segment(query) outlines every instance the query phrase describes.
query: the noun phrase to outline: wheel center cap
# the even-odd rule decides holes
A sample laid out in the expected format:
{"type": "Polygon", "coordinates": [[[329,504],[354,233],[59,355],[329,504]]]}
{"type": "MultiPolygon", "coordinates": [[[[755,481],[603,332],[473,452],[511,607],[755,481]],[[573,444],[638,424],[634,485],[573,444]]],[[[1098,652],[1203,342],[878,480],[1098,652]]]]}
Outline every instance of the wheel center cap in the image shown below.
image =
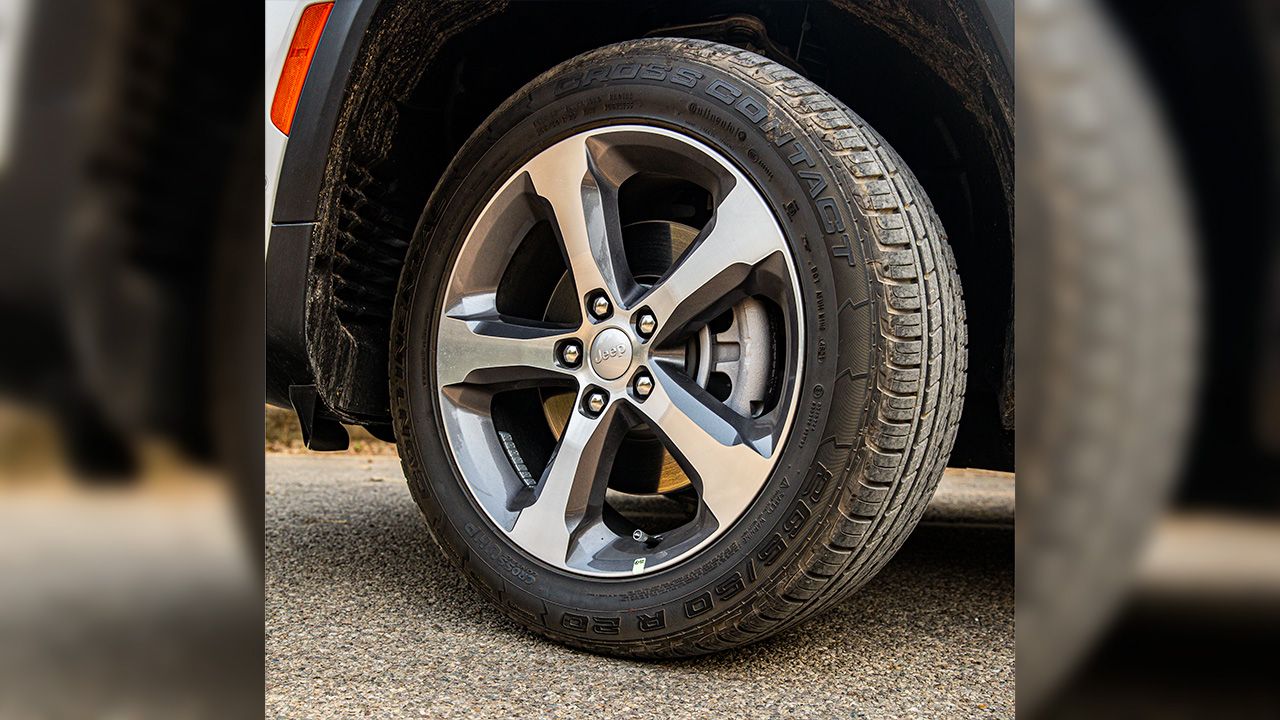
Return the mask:
{"type": "Polygon", "coordinates": [[[592,342],[590,353],[591,366],[597,375],[606,380],[614,380],[624,375],[631,366],[633,351],[631,342],[626,333],[617,328],[607,328],[598,334],[592,342]]]}

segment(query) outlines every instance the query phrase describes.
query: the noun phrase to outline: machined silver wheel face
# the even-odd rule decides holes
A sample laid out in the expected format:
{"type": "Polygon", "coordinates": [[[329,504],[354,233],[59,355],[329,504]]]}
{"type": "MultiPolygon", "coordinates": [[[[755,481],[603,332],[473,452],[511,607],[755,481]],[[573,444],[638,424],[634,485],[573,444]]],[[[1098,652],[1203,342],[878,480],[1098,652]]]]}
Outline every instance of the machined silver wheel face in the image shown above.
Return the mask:
{"type": "Polygon", "coordinates": [[[474,220],[445,283],[435,339],[435,379],[448,447],[467,490],[496,526],[520,549],[552,567],[590,576],[633,576],[658,570],[695,554],[738,521],[762,490],[787,439],[796,403],[803,344],[798,277],[778,221],[755,186],[719,153],[691,137],[656,127],[629,125],[598,128],[569,137],[540,152],[501,185],[474,220]],[[648,443],[673,458],[690,481],[678,498],[690,510],[683,523],[654,532],[618,509],[637,499],[616,489],[611,478],[646,464],[634,450],[648,443]],[[698,198],[685,205],[663,201],[663,239],[683,234],[692,240],[671,252],[670,263],[644,274],[635,269],[652,249],[653,223],[644,210],[672,186],[677,196],[698,198]],[[552,393],[565,397],[566,420],[540,421],[522,407],[552,393]],[[553,271],[528,263],[539,232],[559,251],[553,271]],[[519,290],[533,286],[555,287],[551,293],[519,290]],[[669,219],[683,212],[694,220],[669,219]]]}

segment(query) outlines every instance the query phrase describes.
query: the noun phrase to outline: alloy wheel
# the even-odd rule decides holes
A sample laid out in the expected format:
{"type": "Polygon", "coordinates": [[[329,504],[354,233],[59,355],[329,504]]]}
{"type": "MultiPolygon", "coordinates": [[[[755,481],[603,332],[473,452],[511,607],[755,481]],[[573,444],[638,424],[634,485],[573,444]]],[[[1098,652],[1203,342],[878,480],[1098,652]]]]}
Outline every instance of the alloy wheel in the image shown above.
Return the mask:
{"type": "Polygon", "coordinates": [[[472,223],[445,285],[435,332],[435,381],[450,454],[472,499],[516,547],[552,568],[593,576],[629,576],[657,571],[696,554],[742,518],[771,475],[793,419],[803,345],[798,277],[777,218],[758,189],[718,152],[692,137],[658,127],[623,124],[575,134],[541,150],[500,185],[472,223]],[[674,526],[648,526],[625,508],[646,494],[654,502],[673,497],[688,510],[674,526]],[[655,480],[638,493],[618,477],[671,472],[688,483],[655,480]]]}

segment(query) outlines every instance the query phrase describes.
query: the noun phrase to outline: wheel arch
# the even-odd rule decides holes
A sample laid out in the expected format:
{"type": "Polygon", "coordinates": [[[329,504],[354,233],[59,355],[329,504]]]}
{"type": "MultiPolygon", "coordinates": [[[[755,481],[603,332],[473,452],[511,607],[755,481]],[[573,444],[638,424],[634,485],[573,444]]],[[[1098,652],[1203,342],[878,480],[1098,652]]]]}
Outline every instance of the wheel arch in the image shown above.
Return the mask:
{"type": "MultiPolygon", "coordinates": [[[[298,118],[316,108],[320,114],[316,133],[291,138],[273,220],[295,236],[291,262],[304,262],[306,276],[293,278],[292,323],[277,334],[291,343],[294,378],[270,380],[268,385],[313,384],[326,413],[343,422],[379,427],[388,421],[387,350],[392,298],[408,240],[437,178],[460,146],[487,115],[526,82],[561,61],[608,43],[655,34],[723,33],[707,38],[737,44],[797,66],[881,129],[921,179],[950,232],[967,293],[972,353],[968,407],[956,447],[957,463],[1012,469],[1012,71],[1001,44],[1002,0],[944,0],[905,7],[893,2],[779,4],[733,1],[678,7],[643,2],[610,7],[608,22],[579,17],[602,8],[572,4],[477,3],[459,6],[386,0],[339,1],[334,12],[346,9],[352,21],[331,50],[347,70],[316,77],[316,90],[309,75],[298,118]],[[724,23],[735,15],[755,19],[775,47],[760,47],[750,28],[724,23]],[[498,56],[479,69],[475,57],[498,56]]],[[[268,317],[286,314],[268,299],[268,317]]]]}

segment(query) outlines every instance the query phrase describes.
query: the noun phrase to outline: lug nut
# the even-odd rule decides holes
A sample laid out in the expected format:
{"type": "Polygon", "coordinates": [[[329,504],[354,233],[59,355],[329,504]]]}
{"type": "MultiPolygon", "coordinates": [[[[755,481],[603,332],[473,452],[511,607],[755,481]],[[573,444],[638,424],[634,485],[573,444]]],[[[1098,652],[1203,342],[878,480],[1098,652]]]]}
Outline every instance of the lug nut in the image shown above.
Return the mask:
{"type": "Polygon", "coordinates": [[[646,398],[650,395],[653,389],[653,379],[647,374],[640,374],[635,378],[633,387],[636,394],[641,399],[646,398]]]}
{"type": "Polygon", "coordinates": [[[562,363],[566,366],[572,368],[578,366],[581,358],[581,346],[575,341],[566,342],[562,347],[560,353],[562,363]]]}
{"type": "Polygon", "coordinates": [[[596,391],[589,394],[586,399],[586,408],[589,413],[593,415],[599,415],[603,410],[607,401],[607,396],[602,392],[596,391]]]}
{"type": "Polygon", "coordinates": [[[608,298],[602,293],[597,293],[595,297],[591,300],[589,305],[591,314],[598,320],[602,320],[608,317],[611,312],[611,304],[608,298]]]}
{"type": "Polygon", "coordinates": [[[637,331],[639,335],[646,339],[652,336],[656,328],[657,321],[653,314],[646,312],[640,315],[637,319],[636,324],[637,331]]]}

